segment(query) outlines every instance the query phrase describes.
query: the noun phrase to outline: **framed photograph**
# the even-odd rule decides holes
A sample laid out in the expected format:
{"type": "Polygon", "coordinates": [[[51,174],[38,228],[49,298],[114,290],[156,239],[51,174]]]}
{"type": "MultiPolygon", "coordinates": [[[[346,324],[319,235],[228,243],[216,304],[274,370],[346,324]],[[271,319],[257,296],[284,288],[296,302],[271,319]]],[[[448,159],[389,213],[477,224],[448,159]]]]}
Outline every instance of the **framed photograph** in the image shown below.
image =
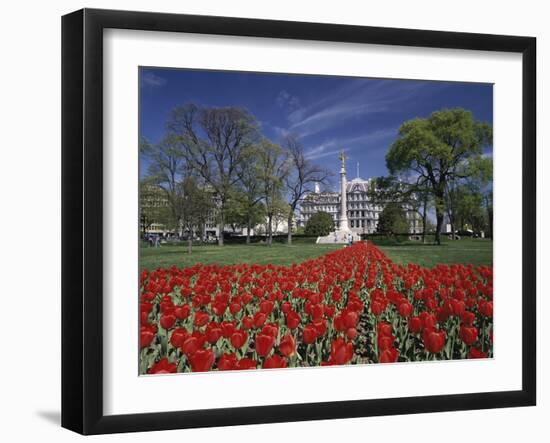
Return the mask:
{"type": "Polygon", "coordinates": [[[535,78],[536,43],[535,38],[217,17],[84,9],[62,17],[62,198],[62,426],[83,434],[93,434],[523,406],[536,404],[536,233],[535,78]]]}

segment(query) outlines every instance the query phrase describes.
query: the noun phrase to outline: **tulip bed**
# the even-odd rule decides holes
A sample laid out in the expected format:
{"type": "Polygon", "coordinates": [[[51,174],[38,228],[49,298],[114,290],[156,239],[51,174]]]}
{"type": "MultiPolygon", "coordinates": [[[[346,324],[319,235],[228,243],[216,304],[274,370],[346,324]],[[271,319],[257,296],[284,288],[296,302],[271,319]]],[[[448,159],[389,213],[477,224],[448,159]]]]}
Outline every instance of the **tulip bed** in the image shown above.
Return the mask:
{"type": "Polygon", "coordinates": [[[371,243],[361,242],[317,258],[289,266],[239,264],[224,266],[199,264],[181,269],[174,267],[140,272],[140,374],[149,374],[219,370],[234,370],[459,359],[493,357],[493,272],[490,266],[454,265],[438,265],[432,268],[397,265],[387,258],[383,252],[371,243]]]}

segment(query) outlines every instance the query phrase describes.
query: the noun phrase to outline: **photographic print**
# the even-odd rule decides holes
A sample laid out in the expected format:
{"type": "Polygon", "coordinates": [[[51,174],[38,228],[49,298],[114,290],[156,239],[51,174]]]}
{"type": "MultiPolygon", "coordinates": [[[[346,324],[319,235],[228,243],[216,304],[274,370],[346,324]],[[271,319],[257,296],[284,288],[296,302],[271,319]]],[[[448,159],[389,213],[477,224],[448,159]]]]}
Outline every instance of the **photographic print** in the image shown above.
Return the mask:
{"type": "Polygon", "coordinates": [[[293,368],[493,358],[493,84],[481,83],[139,67],[139,213],[135,231],[139,239],[140,292],[139,375],[235,370],[293,368]]]}

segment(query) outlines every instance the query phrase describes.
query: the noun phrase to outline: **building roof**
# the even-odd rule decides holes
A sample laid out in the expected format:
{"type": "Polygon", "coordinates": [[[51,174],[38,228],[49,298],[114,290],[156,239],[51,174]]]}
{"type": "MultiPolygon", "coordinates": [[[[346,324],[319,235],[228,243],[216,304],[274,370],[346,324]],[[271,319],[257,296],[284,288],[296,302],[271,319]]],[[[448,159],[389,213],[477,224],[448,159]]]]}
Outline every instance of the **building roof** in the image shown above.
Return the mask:
{"type": "Polygon", "coordinates": [[[346,187],[346,191],[347,193],[358,192],[367,192],[369,189],[371,181],[370,179],[355,178],[348,182],[347,181],[346,187]]]}

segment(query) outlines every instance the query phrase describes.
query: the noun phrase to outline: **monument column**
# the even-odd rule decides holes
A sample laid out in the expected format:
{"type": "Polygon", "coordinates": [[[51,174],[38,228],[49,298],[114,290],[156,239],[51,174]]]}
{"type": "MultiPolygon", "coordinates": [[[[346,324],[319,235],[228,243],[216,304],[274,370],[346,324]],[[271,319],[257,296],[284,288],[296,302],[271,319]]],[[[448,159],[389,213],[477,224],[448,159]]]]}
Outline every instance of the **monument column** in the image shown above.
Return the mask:
{"type": "Polygon", "coordinates": [[[347,194],[346,189],[347,185],[346,182],[345,159],[346,158],[343,150],[340,154],[341,166],[340,174],[341,184],[341,198],[340,221],[339,230],[344,231],[349,231],[347,213],[347,194]]]}

